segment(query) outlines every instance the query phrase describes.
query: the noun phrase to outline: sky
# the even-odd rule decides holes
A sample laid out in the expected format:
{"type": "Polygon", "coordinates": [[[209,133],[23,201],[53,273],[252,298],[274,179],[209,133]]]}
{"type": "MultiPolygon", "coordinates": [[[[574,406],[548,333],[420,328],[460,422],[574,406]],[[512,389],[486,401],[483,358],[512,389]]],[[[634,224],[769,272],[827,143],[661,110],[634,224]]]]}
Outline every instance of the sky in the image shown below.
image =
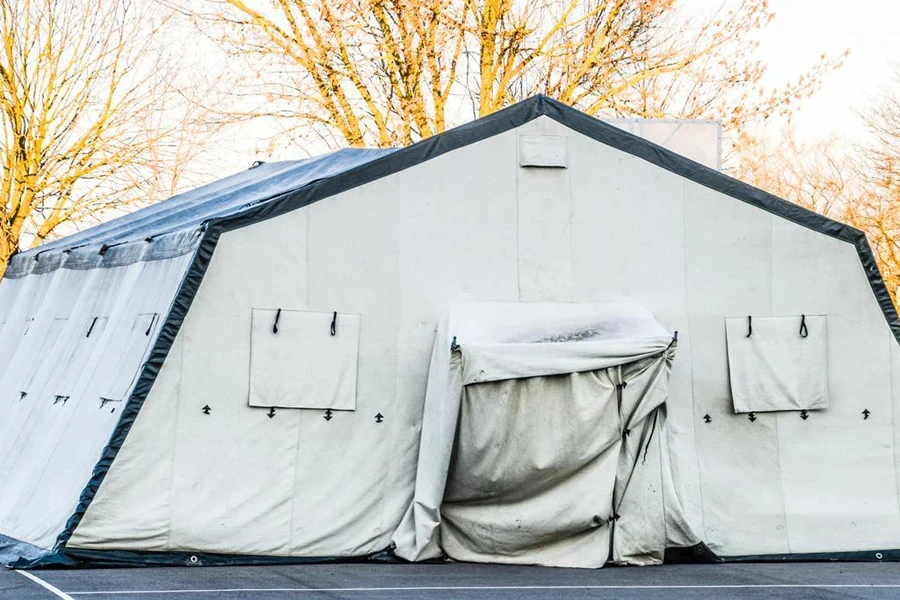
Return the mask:
{"type": "MultiPolygon", "coordinates": [[[[831,136],[853,142],[864,138],[865,130],[857,111],[864,111],[880,91],[892,83],[892,62],[900,63],[900,35],[897,31],[900,20],[900,0],[769,0],[769,7],[775,14],[775,19],[759,33],[758,56],[768,65],[767,82],[769,86],[779,86],[803,73],[816,63],[822,53],[836,58],[846,50],[850,52],[840,69],[826,74],[822,88],[812,97],[804,100],[794,120],[795,133],[801,141],[811,142],[831,136]]],[[[294,159],[327,151],[326,145],[309,142],[303,145],[277,145],[267,150],[267,140],[280,129],[271,123],[255,122],[236,131],[215,153],[215,173],[239,171],[257,159],[267,160],[294,159]]],[[[724,3],[734,5],[743,0],[684,0],[683,6],[702,11],[718,8],[724,3]]],[[[900,78],[893,84],[900,91],[900,78]]]]}
{"type": "Polygon", "coordinates": [[[796,131],[801,138],[812,140],[833,135],[843,138],[856,139],[865,134],[857,112],[865,109],[880,92],[892,83],[892,62],[900,64],[900,35],[897,30],[900,19],[900,0],[770,0],[770,7],[776,15],[760,37],[760,55],[769,65],[768,77],[773,81],[782,81],[808,69],[822,52],[834,57],[849,48],[850,54],[840,69],[828,75],[821,90],[803,104],[795,120],[796,131]]]}

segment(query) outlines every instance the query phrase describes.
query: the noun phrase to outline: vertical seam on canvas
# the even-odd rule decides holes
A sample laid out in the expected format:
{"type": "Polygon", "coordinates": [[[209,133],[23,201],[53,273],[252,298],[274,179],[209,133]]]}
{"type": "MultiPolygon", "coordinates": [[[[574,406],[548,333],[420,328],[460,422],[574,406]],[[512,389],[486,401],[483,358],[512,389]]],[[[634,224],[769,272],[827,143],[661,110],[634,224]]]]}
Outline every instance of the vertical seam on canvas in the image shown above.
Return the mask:
{"type": "MultiPolygon", "coordinates": [[[[403,239],[400,222],[402,218],[403,206],[403,196],[400,192],[400,178],[398,174],[397,179],[397,292],[398,299],[397,306],[397,326],[394,338],[394,401],[397,406],[401,406],[400,393],[400,357],[403,353],[400,344],[400,338],[403,333],[403,316],[405,303],[403,285],[403,239]]],[[[421,405],[422,412],[417,420],[419,429],[415,436],[414,444],[416,459],[412,469],[416,472],[419,462],[419,453],[422,443],[422,424],[425,407],[425,396],[423,393],[421,405]]],[[[404,513],[400,515],[401,524],[405,519],[405,512],[408,507],[412,506],[416,499],[416,484],[418,480],[418,473],[414,472],[412,480],[412,487],[407,500],[402,504],[404,513]]],[[[391,534],[391,542],[393,540],[396,529],[391,534]]],[[[406,423],[399,423],[402,428],[406,428],[406,423]]],[[[438,330],[435,330],[435,338],[438,330]]]]}
{"type": "MultiPolygon", "coordinates": [[[[303,411],[297,411],[296,439],[292,465],[292,481],[289,508],[289,528],[286,555],[291,557],[294,547],[295,516],[297,499],[296,491],[298,475],[300,443],[303,415],[303,411]]],[[[308,205],[302,209],[305,222],[305,237],[304,241],[305,249],[304,257],[305,263],[304,283],[305,301],[305,309],[310,310],[311,269],[310,265],[311,245],[310,234],[312,211],[308,205]]],[[[251,346],[251,359],[252,357],[252,344],[251,346]]],[[[252,324],[251,326],[251,338],[252,336],[252,324]]]]}
{"type": "Polygon", "coordinates": [[[769,283],[769,311],[770,315],[775,315],[775,287],[774,282],[775,258],[775,231],[776,219],[774,215],[769,215],[769,275],[768,279],[769,283]]]}
{"type": "Polygon", "coordinates": [[[787,519],[786,500],[784,489],[783,474],[781,459],[779,432],[778,424],[779,418],[782,413],[776,411],[775,416],[775,433],[776,455],[778,470],[778,476],[779,488],[781,492],[781,496],[782,516],[784,524],[785,541],[787,546],[787,553],[792,554],[789,530],[787,519]]]}
{"type": "Polygon", "coordinates": [[[521,169],[519,165],[520,139],[520,128],[517,127],[514,149],[513,162],[515,173],[515,237],[516,243],[515,252],[515,256],[517,288],[517,301],[522,302],[520,265],[521,264],[520,241],[520,173],[521,169]]]}
{"type": "MultiPolygon", "coordinates": [[[[401,340],[404,323],[403,322],[405,312],[406,294],[403,284],[403,253],[404,236],[402,235],[401,224],[405,203],[400,184],[402,175],[396,174],[397,184],[397,225],[396,234],[397,238],[396,255],[396,268],[398,292],[398,298],[396,315],[397,323],[394,339],[395,356],[393,360],[394,366],[394,401],[398,407],[402,404],[400,396],[401,392],[400,378],[402,349],[401,340]]],[[[413,446],[417,459],[413,467],[413,475],[409,494],[402,505],[401,523],[405,518],[405,511],[414,504],[418,480],[416,469],[421,446],[421,436],[423,417],[421,412],[413,425],[414,429],[418,425],[413,446]]],[[[421,400],[422,411],[424,412],[424,393],[421,400]]],[[[401,421],[400,425],[404,430],[407,425],[401,421]]],[[[391,532],[391,542],[397,528],[391,532]]]]}
{"type": "MultiPolygon", "coordinates": [[[[786,499],[785,495],[781,459],[780,443],[778,431],[778,412],[775,415],[775,430],[776,456],[778,471],[778,477],[779,489],[781,493],[781,502],[785,541],[789,553],[791,553],[791,547],[789,529],[787,519],[786,499]]],[[[775,305],[775,287],[774,283],[775,277],[775,233],[776,217],[770,214],[769,218],[770,224],[769,233],[770,237],[769,250],[769,314],[772,315],[776,314],[775,305]]]]}
{"type": "Polygon", "coordinates": [[[568,223],[567,223],[569,243],[568,270],[569,268],[568,281],[568,302],[575,302],[575,269],[574,260],[575,252],[574,248],[575,244],[574,219],[575,207],[575,196],[572,187],[571,165],[569,155],[570,148],[569,144],[571,137],[567,132],[565,138],[566,164],[566,188],[568,192],[568,223]]]}
{"type": "MultiPolygon", "coordinates": [[[[395,455],[400,453],[386,452],[386,475],[382,478],[381,493],[381,517],[377,537],[384,535],[388,531],[386,524],[388,509],[388,504],[386,491],[396,476],[395,461],[395,455]]],[[[398,293],[400,292],[400,215],[401,209],[400,178],[398,174],[393,177],[396,183],[394,192],[396,214],[394,215],[395,231],[394,235],[396,259],[396,282],[398,293]]],[[[396,329],[397,333],[394,346],[395,350],[395,358],[394,391],[393,398],[394,406],[399,406],[398,392],[399,386],[398,379],[399,367],[397,363],[397,356],[399,356],[400,316],[400,303],[395,303],[396,309],[395,316],[397,325],[396,329]]],[[[391,418],[388,425],[387,434],[387,448],[395,448],[394,441],[395,423],[402,427],[402,422],[391,418]]],[[[360,322],[360,339],[358,343],[361,347],[362,325],[360,322]]],[[[390,532],[393,538],[394,527],[390,532]]]]}
{"type": "Polygon", "coordinates": [[[295,441],[294,448],[292,466],[292,480],[289,505],[289,527],[287,545],[285,556],[293,556],[295,519],[294,518],[297,500],[298,463],[299,463],[300,442],[303,414],[303,410],[298,411],[295,419],[296,425],[295,441]]]}
{"type": "Polygon", "coordinates": [[[703,488],[703,478],[700,460],[700,453],[696,423],[697,416],[694,364],[692,315],[687,280],[688,267],[687,236],[687,205],[686,200],[688,181],[682,181],[682,224],[683,278],[685,285],[685,311],[688,322],[688,347],[690,352],[691,426],[693,440],[695,460],[697,471],[698,495],[700,502],[700,524],[702,531],[703,542],[708,540],[705,518],[705,506],[703,488]]]}
{"type": "Polygon", "coordinates": [[[305,218],[305,225],[306,229],[305,238],[305,245],[306,249],[305,254],[305,260],[306,266],[305,271],[305,306],[306,310],[310,310],[310,252],[311,248],[310,239],[310,223],[311,211],[307,206],[303,211],[305,218]]]}
{"type": "Polygon", "coordinates": [[[181,396],[184,368],[184,339],[182,336],[179,345],[179,372],[175,395],[175,414],[172,420],[172,425],[174,430],[169,483],[169,490],[168,525],[166,533],[166,538],[164,546],[164,550],[171,551],[171,535],[173,528],[172,512],[174,507],[174,500],[175,468],[178,449],[178,421],[180,413],[181,396]]]}
{"type": "Polygon", "coordinates": [[[252,389],[253,375],[252,364],[253,360],[254,320],[255,313],[258,309],[251,306],[250,309],[250,319],[248,337],[246,338],[248,355],[247,372],[247,392],[246,396],[247,400],[247,406],[252,408],[252,389]]]}

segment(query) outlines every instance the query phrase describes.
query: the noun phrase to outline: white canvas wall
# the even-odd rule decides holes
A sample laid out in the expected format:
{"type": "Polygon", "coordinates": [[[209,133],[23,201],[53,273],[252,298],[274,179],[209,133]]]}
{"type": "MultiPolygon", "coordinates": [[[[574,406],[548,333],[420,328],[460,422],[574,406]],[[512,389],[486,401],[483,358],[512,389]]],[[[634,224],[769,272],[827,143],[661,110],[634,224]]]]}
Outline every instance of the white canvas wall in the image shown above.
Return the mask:
{"type": "Polygon", "coordinates": [[[0,312],[5,320],[0,333],[0,351],[8,357],[0,362],[0,470],[0,533],[42,547],[51,548],[73,512],[120,416],[130,386],[159,330],[159,319],[147,320],[146,316],[166,313],[189,260],[188,255],[168,260],[141,262],[114,268],[86,270],[61,269],[0,282],[0,312]],[[100,398],[114,393],[120,396],[106,403],[100,398]]]}
{"type": "Polygon", "coordinates": [[[365,554],[386,547],[411,498],[425,382],[436,321],[447,306],[466,301],[627,301],[641,304],[681,336],[671,380],[667,433],[678,497],[695,530],[722,555],[868,549],[900,546],[893,409],[900,401],[891,373],[900,373],[900,356],[852,246],[798,226],[596,142],[545,118],[275,219],[224,234],[176,343],[133,429],[70,544],[74,547],[169,550],[308,556],[365,554]],[[278,308],[361,314],[357,409],[326,421],[322,410],[280,410],[273,419],[246,402],[251,309],[278,308]],[[802,421],[795,412],[762,415],[754,422],[733,413],[727,377],[724,318],[748,315],[781,316],[803,313],[828,315],[829,409],[802,421]],[[519,168],[517,139],[520,134],[566,136],[568,169],[519,168]]]}

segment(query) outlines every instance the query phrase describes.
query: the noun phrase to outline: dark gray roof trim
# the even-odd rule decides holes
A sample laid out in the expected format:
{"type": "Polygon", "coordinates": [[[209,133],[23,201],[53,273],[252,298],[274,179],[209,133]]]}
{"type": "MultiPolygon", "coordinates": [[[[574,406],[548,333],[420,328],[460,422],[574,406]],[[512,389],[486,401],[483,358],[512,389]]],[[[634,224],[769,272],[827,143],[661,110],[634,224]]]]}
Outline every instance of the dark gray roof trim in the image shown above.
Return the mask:
{"type": "Polygon", "coordinates": [[[855,246],[875,296],[894,335],[900,340],[900,322],[865,235],[856,229],[800,207],[612,126],[544,96],[536,96],[486,117],[367,162],[338,176],[322,179],[231,215],[208,221],[195,255],[148,360],[118,424],[74,512],[53,550],[65,555],[65,544],[77,527],[123,443],[165,360],[201,283],[221,234],[287,213],[317,201],[411,167],[451,151],[515,128],[543,115],[547,116],[586,136],[635,156],[705,186],[813,230],[850,243],[855,246]]]}
{"type": "Polygon", "coordinates": [[[337,176],[371,160],[391,153],[392,149],[346,149],[304,160],[264,163],[96,226],[16,255],[11,259],[5,277],[18,278],[34,273],[45,273],[57,268],[84,269],[119,267],[139,261],[163,260],[193,251],[197,239],[196,232],[209,220],[234,214],[319,180],[337,176]]]}
{"type": "Polygon", "coordinates": [[[200,231],[196,229],[188,229],[137,241],[102,244],[98,247],[79,246],[71,249],[45,251],[39,248],[26,254],[17,254],[9,264],[4,278],[13,279],[50,272],[60,268],[79,270],[120,267],[143,261],[166,260],[192,252],[200,240],[200,231]]]}

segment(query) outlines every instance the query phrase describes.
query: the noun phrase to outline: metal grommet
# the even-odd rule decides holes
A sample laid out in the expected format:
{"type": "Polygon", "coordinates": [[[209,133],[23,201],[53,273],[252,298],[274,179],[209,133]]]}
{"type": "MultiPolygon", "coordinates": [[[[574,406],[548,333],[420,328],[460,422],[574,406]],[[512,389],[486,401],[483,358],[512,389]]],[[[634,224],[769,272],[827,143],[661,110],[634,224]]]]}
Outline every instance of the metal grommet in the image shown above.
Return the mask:
{"type": "Polygon", "coordinates": [[[191,557],[190,555],[189,562],[192,564],[197,564],[199,560],[197,556],[196,555],[192,555],[191,557]]]}
{"type": "Polygon", "coordinates": [[[875,555],[876,559],[881,560],[883,557],[882,553],[878,552],[875,555]]]}

